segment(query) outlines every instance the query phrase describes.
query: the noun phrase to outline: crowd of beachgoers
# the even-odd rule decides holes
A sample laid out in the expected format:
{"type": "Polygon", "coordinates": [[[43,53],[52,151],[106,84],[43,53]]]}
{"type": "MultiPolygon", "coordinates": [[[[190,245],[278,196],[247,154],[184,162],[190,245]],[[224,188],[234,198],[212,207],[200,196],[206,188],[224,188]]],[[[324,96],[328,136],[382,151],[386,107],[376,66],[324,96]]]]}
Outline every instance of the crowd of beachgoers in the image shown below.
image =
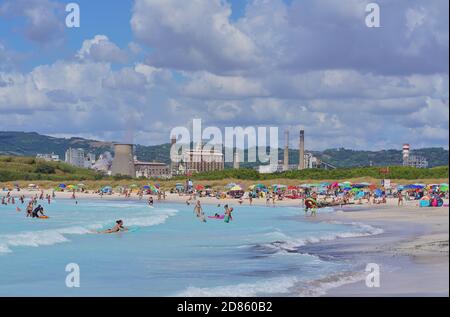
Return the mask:
{"type": "Polygon", "coordinates": [[[256,201],[263,202],[267,205],[273,205],[281,201],[299,201],[301,205],[311,208],[318,208],[330,206],[340,206],[354,204],[365,204],[376,205],[385,204],[388,198],[395,198],[399,207],[406,201],[417,200],[420,207],[439,207],[444,205],[444,200],[449,198],[448,183],[434,184],[416,184],[383,186],[370,183],[332,182],[311,183],[294,186],[289,186],[281,184],[274,184],[269,186],[259,183],[247,187],[238,183],[230,183],[222,188],[213,187],[206,185],[195,184],[189,179],[182,183],[177,183],[173,188],[164,189],[157,183],[140,186],[134,184],[119,187],[105,186],[96,190],[88,190],[84,184],[71,185],[61,184],[51,189],[44,189],[34,184],[29,184],[28,188],[20,188],[16,183],[2,188],[3,195],[0,194],[1,205],[15,204],[17,200],[23,204],[25,197],[24,192],[32,194],[34,203],[39,200],[45,200],[49,203],[56,197],[57,193],[64,192],[73,199],[85,196],[85,194],[96,195],[100,197],[117,196],[125,198],[135,197],[141,200],[145,197],[151,205],[155,198],[159,201],[164,200],[168,197],[179,196],[188,204],[199,198],[206,198],[227,199],[235,201],[240,204],[247,202],[251,205],[256,201]]]}

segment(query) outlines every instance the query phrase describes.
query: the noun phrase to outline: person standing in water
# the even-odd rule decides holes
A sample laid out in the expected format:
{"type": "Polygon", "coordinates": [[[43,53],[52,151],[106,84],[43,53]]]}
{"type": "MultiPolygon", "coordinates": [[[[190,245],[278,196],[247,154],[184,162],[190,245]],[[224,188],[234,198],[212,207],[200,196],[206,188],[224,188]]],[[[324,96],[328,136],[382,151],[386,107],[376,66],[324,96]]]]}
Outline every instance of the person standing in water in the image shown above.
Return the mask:
{"type": "Polygon", "coordinates": [[[232,216],[233,208],[229,208],[228,205],[225,205],[225,209],[224,220],[225,223],[229,223],[230,220],[232,220],[232,216]]]}
{"type": "Polygon", "coordinates": [[[199,220],[203,222],[206,222],[205,216],[200,202],[198,199],[194,208],[194,212],[199,220]]]}

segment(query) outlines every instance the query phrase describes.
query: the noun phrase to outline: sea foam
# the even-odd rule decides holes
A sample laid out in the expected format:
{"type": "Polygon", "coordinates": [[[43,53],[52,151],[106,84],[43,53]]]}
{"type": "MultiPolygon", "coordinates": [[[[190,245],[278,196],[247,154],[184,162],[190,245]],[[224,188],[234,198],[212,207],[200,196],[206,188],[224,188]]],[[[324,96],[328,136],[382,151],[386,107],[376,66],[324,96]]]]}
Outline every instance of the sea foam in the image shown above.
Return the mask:
{"type": "MultiPolygon", "coordinates": [[[[0,254],[12,252],[11,247],[31,247],[48,246],[71,241],[67,236],[74,235],[82,235],[92,233],[93,230],[97,230],[103,228],[109,224],[106,223],[97,223],[84,226],[74,226],[62,228],[37,231],[30,231],[10,234],[0,235],[0,254]]],[[[126,225],[133,226],[146,227],[163,224],[168,218],[176,214],[177,210],[175,209],[165,209],[161,210],[157,210],[153,213],[135,217],[125,218],[124,219],[126,225]]]]}

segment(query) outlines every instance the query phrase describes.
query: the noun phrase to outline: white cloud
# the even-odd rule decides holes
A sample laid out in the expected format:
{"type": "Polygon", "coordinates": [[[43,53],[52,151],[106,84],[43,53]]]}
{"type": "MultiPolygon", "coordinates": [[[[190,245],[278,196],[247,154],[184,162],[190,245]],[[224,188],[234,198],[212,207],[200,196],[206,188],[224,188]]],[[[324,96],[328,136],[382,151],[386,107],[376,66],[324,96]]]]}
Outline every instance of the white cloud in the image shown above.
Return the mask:
{"type": "Polygon", "coordinates": [[[230,22],[229,18],[231,13],[230,6],[219,0],[178,1],[174,0],[135,0],[131,25],[134,33],[139,40],[154,50],[147,60],[153,65],[185,70],[196,70],[213,69],[220,72],[230,72],[234,70],[248,67],[254,64],[258,59],[256,48],[251,39],[230,22]]]}
{"type": "Polygon", "coordinates": [[[108,37],[104,35],[96,35],[93,39],[85,40],[82,45],[76,56],[81,60],[91,60],[101,62],[105,62],[126,63],[128,58],[127,53],[119,48],[117,45],[110,41],[108,37]]]}

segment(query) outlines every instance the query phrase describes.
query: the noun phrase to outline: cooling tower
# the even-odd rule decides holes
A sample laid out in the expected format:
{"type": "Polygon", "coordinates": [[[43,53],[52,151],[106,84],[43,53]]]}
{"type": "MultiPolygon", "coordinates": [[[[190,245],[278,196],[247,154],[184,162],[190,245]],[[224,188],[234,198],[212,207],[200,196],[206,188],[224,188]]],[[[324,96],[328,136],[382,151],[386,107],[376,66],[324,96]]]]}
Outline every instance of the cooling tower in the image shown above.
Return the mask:
{"type": "Polygon", "coordinates": [[[299,164],[298,169],[301,170],[305,168],[304,159],[304,130],[300,130],[299,148],[299,164]]]}
{"type": "Polygon", "coordinates": [[[133,154],[133,144],[114,144],[114,150],[115,154],[114,159],[112,165],[112,175],[121,175],[125,176],[136,177],[135,167],[134,163],[133,154]]]}
{"type": "Polygon", "coordinates": [[[285,142],[284,155],[284,159],[283,170],[286,171],[289,169],[289,131],[285,131],[285,142]]]}

